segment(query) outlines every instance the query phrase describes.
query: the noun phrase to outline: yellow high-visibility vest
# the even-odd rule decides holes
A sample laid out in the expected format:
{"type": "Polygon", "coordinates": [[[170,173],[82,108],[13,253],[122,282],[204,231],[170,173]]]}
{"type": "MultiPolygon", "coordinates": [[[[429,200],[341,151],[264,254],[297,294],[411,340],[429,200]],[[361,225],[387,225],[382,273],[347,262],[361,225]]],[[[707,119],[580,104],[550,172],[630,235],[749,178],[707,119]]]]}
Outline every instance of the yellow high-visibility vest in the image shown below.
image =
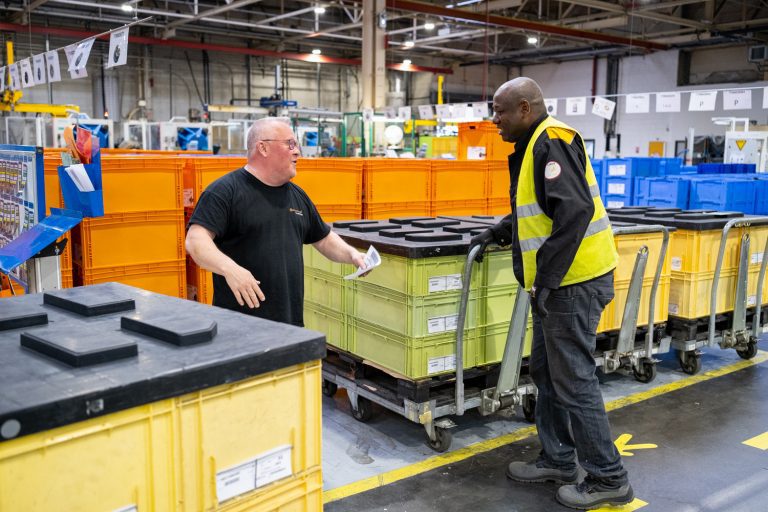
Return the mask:
{"type": "MultiPolygon", "coordinates": [[[[524,289],[530,290],[534,282],[537,269],[536,257],[538,250],[546,241],[551,234],[553,222],[540,207],[535,193],[533,148],[540,135],[546,130],[550,139],[562,139],[567,144],[571,144],[577,133],[574,129],[549,116],[535,130],[525,151],[517,184],[516,208],[518,237],[522,255],[524,278],[524,289]]],[[[586,178],[594,203],[594,214],[578,249],[573,262],[560,285],[564,286],[587,281],[605,274],[614,269],[618,262],[618,255],[614,243],[611,225],[599,194],[599,187],[585,148],[586,164],[586,178]]]]}

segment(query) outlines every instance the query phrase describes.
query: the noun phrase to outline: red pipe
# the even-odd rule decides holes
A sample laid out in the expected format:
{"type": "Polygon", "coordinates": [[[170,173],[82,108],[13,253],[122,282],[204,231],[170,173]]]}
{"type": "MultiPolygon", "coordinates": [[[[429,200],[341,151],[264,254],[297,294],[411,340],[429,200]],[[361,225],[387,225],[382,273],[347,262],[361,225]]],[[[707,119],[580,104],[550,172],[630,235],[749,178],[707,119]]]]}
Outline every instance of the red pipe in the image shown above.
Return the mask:
{"type": "MultiPolygon", "coordinates": [[[[316,55],[309,53],[292,53],[225,45],[138,36],[130,35],[129,42],[142,44],[214,51],[276,58],[309,62],[315,62],[354,66],[361,66],[361,59],[349,59],[316,55]]],[[[84,39],[95,36],[99,33],[74,29],[52,27],[26,26],[17,24],[0,22],[0,30],[23,33],[35,33],[84,39]]],[[[440,68],[412,65],[405,66],[401,64],[388,64],[386,68],[409,72],[426,72],[446,74],[453,74],[452,68],[440,68]]],[[[98,39],[108,39],[109,35],[105,34],[98,39]]]]}

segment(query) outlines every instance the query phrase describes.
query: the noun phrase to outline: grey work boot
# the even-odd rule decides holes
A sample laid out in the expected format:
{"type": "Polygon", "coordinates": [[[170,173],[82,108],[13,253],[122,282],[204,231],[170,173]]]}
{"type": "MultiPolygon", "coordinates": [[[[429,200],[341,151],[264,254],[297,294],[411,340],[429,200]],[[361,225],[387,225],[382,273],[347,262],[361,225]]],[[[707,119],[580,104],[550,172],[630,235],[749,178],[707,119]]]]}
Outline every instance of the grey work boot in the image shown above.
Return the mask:
{"type": "Polygon", "coordinates": [[[560,484],[565,484],[576,483],[578,480],[578,471],[575,467],[573,470],[566,470],[550,467],[543,460],[539,460],[534,462],[526,463],[518,461],[512,462],[507,466],[506,475],[510,480],[527,483],[537,483],[552,482],[560,484]]]}
{"type": "Polygon", "coordinates": [[[631,485],[627,483],[619,487],[608,487],[596,480],[588,476],[585,480],[577,485],[565,485],[559,488],[556,495],[557,501],[563,505],[571,508],[580,509],[591,509],[601,505],[622,505],[627,504],[633,501],[634,495],[631,485]]]}

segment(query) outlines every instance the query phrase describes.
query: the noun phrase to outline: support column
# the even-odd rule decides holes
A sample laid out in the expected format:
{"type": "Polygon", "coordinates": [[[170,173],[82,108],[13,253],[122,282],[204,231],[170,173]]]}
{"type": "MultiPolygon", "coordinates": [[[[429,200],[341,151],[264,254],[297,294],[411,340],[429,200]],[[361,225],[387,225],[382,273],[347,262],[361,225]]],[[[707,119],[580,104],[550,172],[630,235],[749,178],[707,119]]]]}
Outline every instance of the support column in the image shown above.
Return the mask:
{"type": "Polygon", "coordinates": [[[385,46],[386,30],[386,13],[385,0],[363,0],[363,18],[362,73],[362,108],[380,108],[385,106],[387,89],[386,78],[385,46]]]}

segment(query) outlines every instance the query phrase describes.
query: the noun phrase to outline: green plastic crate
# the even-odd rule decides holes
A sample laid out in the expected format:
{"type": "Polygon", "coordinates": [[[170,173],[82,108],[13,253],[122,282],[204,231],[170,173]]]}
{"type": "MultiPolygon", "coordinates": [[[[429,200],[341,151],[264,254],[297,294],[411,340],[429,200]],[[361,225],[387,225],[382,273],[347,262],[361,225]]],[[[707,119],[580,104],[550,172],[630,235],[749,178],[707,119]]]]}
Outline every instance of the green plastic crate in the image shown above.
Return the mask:
{"type": "MultiPolygon", "coordinates": [[[[400,335],[358,319],[352,318],[348,345],[353,345],[355,354],[385,369],[411,379],[425,378],[455,371],[455,358],[456,336],[455,331],[436,336],[417,338],[400,335]]],[[[468,369],[478,365],[480,345],[478,334],[475,330],[467,330],[464,339],[464,367],[468,369]]]]}
{"type": "Polygon", "coordinates": [[[512,285],[517,285],[517,281],[514,275],[512,260],[512,251],[507,249],[486,253],[482,264],[478,270],[477,266],[473,271],[482,274],[480,280],[480,285],[487,288],[502,287],[512,285]]]}
{"type": "MultiPolygon", "coordinates": [[[[477,365],[498,363],[502,360],[509,328],[509,321],[506,322],[485,327],[481,329],[479,334],[481,339],[481,353],[482,357],[477,365]]],[[[523,352],[523,357],[530,357],[532,342],[532,320],[529,314],[527,325],[525,341],[523,352]]]]}
{"type": "MultiPolygon", "coordinates": [[[[461,289],[463,272],[466,256],[462,255],[412,259],[388,254],[381,254],[382,264],[364,278],[364,282],[392,291],[412,296],[428,296],[451,293],[457,294],[461,289]]],[[[475,267],[469,289],[474,290],[479,286],[479,271],[475,267]]]]}
{"type": "MultiPolygon", "coordinates": [[[[439,294],[431,296],[413,296],[395,292],[359,280],[354,283],[349,303],[350,307],[348,311],[351,316],[392,331],[396,334],[416,338],[437,335],[455,330],[459,307],[459,294],[439,294]]],[[[468,302],[465,328],[474,328],[477,324],[478,299],[476,293],[471,292],[468,302]]]]}
{"type": "Polygon", "coordinates": [[[335,276],[342,277],[352,273],[357,269],[352,265],[333,262],[325,257],[311,245],[303,245],[303,252],[304,267],[329,274],[335,276]]]}
{"type": "Polygon", "coordinates": [[[348,339],[348,322],[346,316],[336,312],[305,302],[304,307],[304,318],[305,328],[321,332],[326,335],[326,340],[328,344],[345,351],[350,350],[348,339]]]}
{"type": "Polygon", "coordinates": [[[480,304],[478,311],[478,316],[477,325],[482,326],[494,325],[501,323],[509,324],[518,290],[518,285],[515,283],[503,286],[499,286],[491,288],[484,287],[479,290],[480,304]]]}
{"type": "Polygon", "coordinates": [[[347,281],[340,277],[320,271],[305,268],[304,275],[304,302],[331,310],[340,314],[346,314],[348,309],[347,304],[349,293],[350,281],[347,281]]]}

